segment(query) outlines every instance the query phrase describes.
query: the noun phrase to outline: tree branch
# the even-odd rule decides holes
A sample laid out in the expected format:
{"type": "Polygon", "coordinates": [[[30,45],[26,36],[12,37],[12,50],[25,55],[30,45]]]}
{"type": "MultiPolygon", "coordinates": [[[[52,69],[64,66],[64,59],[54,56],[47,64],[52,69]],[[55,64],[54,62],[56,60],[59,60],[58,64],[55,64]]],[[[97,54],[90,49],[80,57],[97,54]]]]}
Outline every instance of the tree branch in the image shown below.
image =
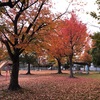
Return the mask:
{"type": "Polygon", "coordinates": [[[73,1],[74,0],[71,0],[71,1],[68,6],[65,12],[61,14],[52,20],[54,21],[58,19],[68,12],[68,10],[70,6],[73,1]]]}
{"type": "Polygon", "coordinates": [[[17,0],[16,2],[16,0],[13,2],[10,0],[7,2],[1,2],[0,0],[0,7],[9,6],[11,8],[12,8],[21,0],[17,0]]]}
{"type": "Polygon", "coordinates": [[[45,2],[45,0],[43,0],[40,6],[40,7],[37,12],[38,12],[34,19],[32,23],[31,22],[28,28],[27,29],[26,31],[27,35],[33,25],[37,19],[40,13],[43,6],[45,2]]]}

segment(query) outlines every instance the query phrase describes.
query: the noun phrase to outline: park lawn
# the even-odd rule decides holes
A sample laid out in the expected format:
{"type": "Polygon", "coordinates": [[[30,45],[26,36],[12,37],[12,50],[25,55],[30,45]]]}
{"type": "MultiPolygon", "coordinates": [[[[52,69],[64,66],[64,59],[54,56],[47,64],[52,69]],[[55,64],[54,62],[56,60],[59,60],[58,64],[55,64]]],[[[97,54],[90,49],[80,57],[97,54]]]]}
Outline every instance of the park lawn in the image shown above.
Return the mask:
{"type": "Polygon", "coordinates": [[[100,73],[98,72],[94,72],[96,71],[92,72],[88,73],[90,74],[83,73],[75,74],[76,77],[82,77],[89,78],[100,79],[100,73]]]}
{"type": "Polygon", "coordinates": [[[20,74],[19,77],[19,82],[22,87],[22,89],[18,91],[8,91],[7,89],[9,82],[9,80],[6,81],[2,75],[0,78],[0,100],[100,100],[100,74],[97,74],[93,73],[89,75],[81,74],[75,74],[76,78],[69,78],[69,74],[67,73],[66,73],[59,75],[52,71],[43,71],[39,72],[39,71],[37,72],[32,72],[36,74],[30,75],[24,75],[20,74]]]}

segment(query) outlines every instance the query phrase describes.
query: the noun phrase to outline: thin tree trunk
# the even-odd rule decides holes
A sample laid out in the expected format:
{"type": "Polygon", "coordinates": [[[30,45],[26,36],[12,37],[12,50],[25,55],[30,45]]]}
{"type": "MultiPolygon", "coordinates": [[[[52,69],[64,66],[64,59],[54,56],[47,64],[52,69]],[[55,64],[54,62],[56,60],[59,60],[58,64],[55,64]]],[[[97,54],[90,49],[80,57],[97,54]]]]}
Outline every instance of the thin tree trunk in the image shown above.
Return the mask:
{"type": "Polygon", "coordinates": [[[87,74],[89,74],[89,65],[87,65],[87,74]]]}
{"type": "Polygon", "coordinates": [[[0,76],[1,74],[1,68],[0,70],[0,76]]]}
{"type": "Polygon", "coordinates": [[[70,67],[70,78],[74,78],[72,67],[73,67],[72,58],[72,56],[69,57],[70,67]]]}
{"type": "Polygon", "coordinates": [[[96,67],[96,72],[97,70],[97,65],[96,67]]]}
{"type": "Polygon", "coordinates": [[[31,74],[30,69],[30,63],[28,63],[28,70],[26,74],[31,74]]]}
{"type": "Polygon", "coordinates": [[[18,81],[19,67],[19,57],[15,57],[16,60],[13,61],[12,69],[11,73],[11,77],[10,82],[8,89],[11,90],[16,90],[21,89],[21,88],[18,81]]]}
{"type": "Polygon", "coordinates": [[[60,59],[57,59],[58,65],[58,74],[61,74],[62,73],[61,68],[61,64],[60,59]]]}
{"type": "Polygon", "coordinates": [[[84,67],[84,73],[85,71],[85,65],[84,67]]]}

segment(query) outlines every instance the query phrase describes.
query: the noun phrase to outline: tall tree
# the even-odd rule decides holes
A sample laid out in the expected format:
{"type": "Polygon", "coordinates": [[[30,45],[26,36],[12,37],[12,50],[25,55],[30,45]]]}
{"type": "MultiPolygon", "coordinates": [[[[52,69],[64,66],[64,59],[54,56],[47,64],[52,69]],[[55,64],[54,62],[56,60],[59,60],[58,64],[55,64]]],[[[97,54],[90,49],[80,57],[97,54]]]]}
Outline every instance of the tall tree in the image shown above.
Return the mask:
{"type": "Polygon", "coordinates": [[[48,36],[44,39],[44,43],[43,46],[44,44],[48,54],[55,59],[56,59],[56,60],[58,64],[58,74],[61,74],[62,73],[61,68],[61,60],[63,56],[64,51],[62,50],[64,50],[63,47],[64,49],[63,44],[61,38],[57,32],[56,33],[52,32],[48,35],[50,36],[48,36]]]}
{"type": "Polygon", "coordinates": [[[50,42],[49,50],[48,51],[50,55],[54,57],[57,61],[58,65],[58,74],[61,74],[62,73],[61,68],[61,59],[63,56],[63,48],[62,50],[63,47],[62,42],[59,36],[51,36],[50,39],[49,39],[51,43],[50,42]]]}
{"type": "Polygon", "coordinates": [[[19,56],[25,49],[32,40],[33,40],[34,34],[38,34],[41,31],[42,34],[44,32],[41,30],[45,30],[45,26],[52,20],[51,17],[49,8],[49,4],[47,0],[30,0],[24,1],[26,0],[22,0],[19,2],[11,9],[7,7],[3,7],[3,9],[1,11],[2,15],[0,19],[2,19],[2,24],[1,24],[3,28],[1,30],[0,28],[0,32],[1,38],[0,36],[0,41],[4,43],[7,49],[9,55],[13,63],[12,69],[11,78],[8,90],[17,90],[21,88],[18,81],[19,65],[19,56]]]}
{"type": "Polygon", "coordinates": [[[88,36],[89,37],[87,33],[87,29],[85,24],[84,24],[80,21],[79,20],[77,16],[75,16],[77,15],[73,13],[75,12],[72,12],[71,17],[70,19],[66,19],[65,22],[65,24],[63,28],[62,27],[62,31],[61,35],[63,35],[64,39],[64,44],[66,48],[66,50],[65,55],[68,56],[69,60],[68,58],[70,66],[70,77],[74,77],[73,74],[72,68],[73,66],[73,57],[77,55],[77,56],[81,54],[84,49],[84,47],[86,44],[88,40],[88,36]]]}

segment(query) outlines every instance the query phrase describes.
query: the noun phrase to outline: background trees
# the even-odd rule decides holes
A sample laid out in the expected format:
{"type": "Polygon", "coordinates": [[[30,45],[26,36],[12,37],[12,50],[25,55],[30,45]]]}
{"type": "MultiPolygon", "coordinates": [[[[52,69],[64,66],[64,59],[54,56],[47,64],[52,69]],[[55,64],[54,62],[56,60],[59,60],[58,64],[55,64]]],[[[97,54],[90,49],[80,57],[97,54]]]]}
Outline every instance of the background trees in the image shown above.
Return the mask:
{"type": "Polygon", "coordinates": [[[28,69],[26,74],[31,74],[31,68],[30,70],[31,66],[31,65],[36,66],[37,61],[37,57],[35,52],[29,52],[27,53],[25,52],[21,54],[20,57],[20,63],[21,61],[24,65],[26,62],[27,66],[27,70],[28,69]]]}
{"type": "MultiPolygon", "coordinates": [[[[99,62],[100,55],[99,51],[100,53],[100,32],[96,32],[98,33],[94,33],[92,36],[93,42],[93,48],[91,53],[92,55],[93,60],[92,58],[94,65],[98,66],[99,64],[100,66],[100,60],[99,62]]],[[[98,24],[100,24],[100,1],[98,0],[96,0],[96,3],[98,7],[97,10],[97,12],[92,11],[90,14],[90,15],[98,21],[98,24]]]]}
{"type": "Polygon", "coordinates": [[[85,24],[84,24],[80,21],[79,20],[74,12],[71,13],[71,18],[63,20],[61,20],[58,22],[56,22],[60,24],[57,25],[56,23],[56,27],[54,31],[50,31],[52,32],[47,34],[50,34],[44,38],[44,45],[46,46],[44,46],[49,54],[51,55],[57,60],[58,64],[58,73],[61,73],[61,61],[62,57],[66,57],[67,55],[68,60],[69,65],[70,63],[70,77],[73,77],[73,73],[72,69],[73,65],[73,58],[77,56],[78,58],[81,54],[81,53],[85,51],[85,47],[87,44],[89,40],[89,35],[87,33],[87,29],[85,24]]]}
{"type": "Polygon", "coordinates": [[[91,51],[93,64],[96,66],[99,66],[100,64],[100,32],[96,32],[98,33],[93,33],[95,34],[91,36],[92,38],[93,43],[93,47],[91,51]]]}

